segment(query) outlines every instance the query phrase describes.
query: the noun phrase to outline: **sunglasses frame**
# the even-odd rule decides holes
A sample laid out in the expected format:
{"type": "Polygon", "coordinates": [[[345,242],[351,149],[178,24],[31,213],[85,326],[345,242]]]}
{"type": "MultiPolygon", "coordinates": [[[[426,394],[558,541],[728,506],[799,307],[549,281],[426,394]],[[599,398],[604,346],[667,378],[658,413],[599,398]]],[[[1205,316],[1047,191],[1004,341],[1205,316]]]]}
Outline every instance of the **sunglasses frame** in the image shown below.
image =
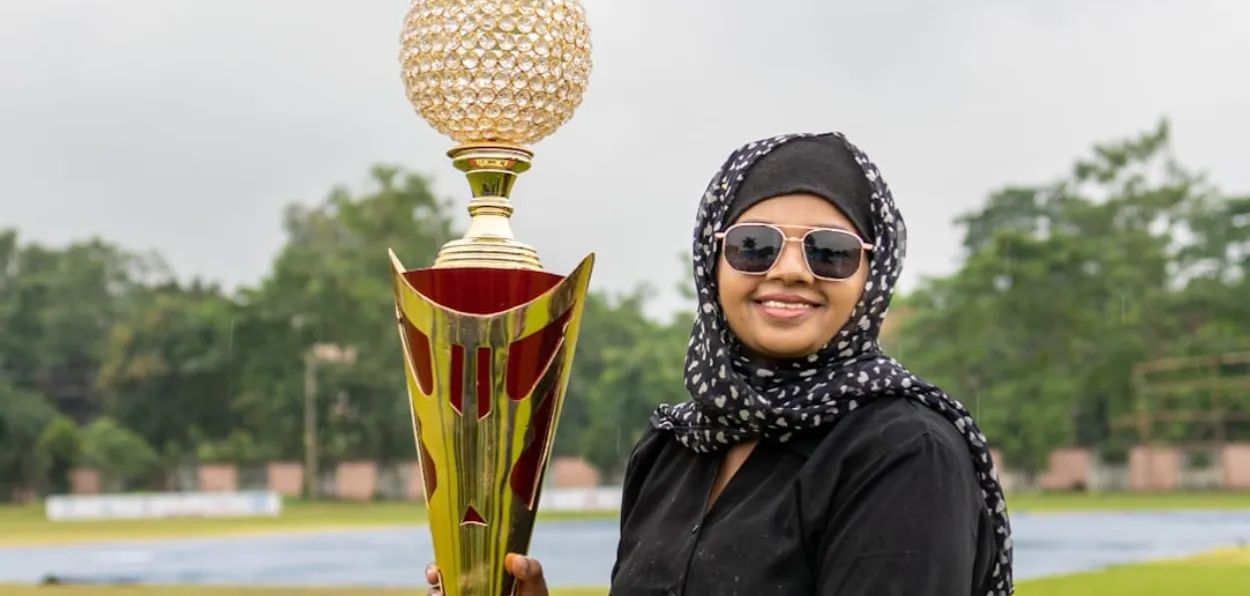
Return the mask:
{"type": "MultiPolygon", "coordinates": [[[[721,254],[725,252],[727,235],[735,229],[747,227],[755,227],[772,229],[782,237],[783,243],[782,251],[778,252],[771,265],[762,272],[748,272],[737,269],[726,259],[726,264],[736,272],[746,275],[767,275],[781,260],[786,245],[792,242],[801,244],[812,234],[818,232],[831,232],[852,238],[859,243],[861,252],[871,252],[875,250],[875,245],[868,243],[855,233],[844,229],[827,227],[790,225],[784,227],[803,229],[807,230],[800,236],[789,236],[781,225],[759,222],[745,222],[732,225],[714,235],[715,240],[720,243],[721,254]]],[[[800,247],[804,262],[808,270],[815,278],[826,281],[845,281],[856,274],[862,265],[858,265],[855,271],[849,276],[845,278],[829,277],[816,274],[811,264],[805,249],[800,247]]]]}

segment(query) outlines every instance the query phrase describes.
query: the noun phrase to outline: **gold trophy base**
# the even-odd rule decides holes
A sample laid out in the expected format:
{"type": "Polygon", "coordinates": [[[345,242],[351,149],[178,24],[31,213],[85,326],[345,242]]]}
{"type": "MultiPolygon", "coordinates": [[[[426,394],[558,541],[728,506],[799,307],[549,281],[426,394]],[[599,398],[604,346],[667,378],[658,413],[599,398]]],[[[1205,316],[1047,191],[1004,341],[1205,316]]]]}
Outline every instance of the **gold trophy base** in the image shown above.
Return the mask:
{"type": "Polygon", "coordinates": [[[434,268],[458,268],[475,267],[542,270],[541,260],[535,248],[516,239],[510,225],[510,218],[514,210],[508,198],[518,175],[528,170],[533,154],[523,147],[506,144],[480,143],[460,145],[448,152],[456,168],[466,173],[474,197],[468,204],[470,222],[463,238],[449,242],[441,248],[433,265],[434,268]]]}

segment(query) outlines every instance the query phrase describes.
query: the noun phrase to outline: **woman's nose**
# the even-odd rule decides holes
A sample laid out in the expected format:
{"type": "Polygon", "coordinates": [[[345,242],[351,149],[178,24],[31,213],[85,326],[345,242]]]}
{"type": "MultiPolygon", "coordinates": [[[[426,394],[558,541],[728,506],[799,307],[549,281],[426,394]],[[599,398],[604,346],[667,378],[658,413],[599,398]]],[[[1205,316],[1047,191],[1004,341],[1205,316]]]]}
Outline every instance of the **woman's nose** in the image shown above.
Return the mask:
{"type": "Polygon", "coordinates": [[[790,284],[797,283],[811,283],[814,279],[803,255],[803,250],[800,243],[792,242],[786,242],[778,261],[769,272],[768,278],[790,284]]]}

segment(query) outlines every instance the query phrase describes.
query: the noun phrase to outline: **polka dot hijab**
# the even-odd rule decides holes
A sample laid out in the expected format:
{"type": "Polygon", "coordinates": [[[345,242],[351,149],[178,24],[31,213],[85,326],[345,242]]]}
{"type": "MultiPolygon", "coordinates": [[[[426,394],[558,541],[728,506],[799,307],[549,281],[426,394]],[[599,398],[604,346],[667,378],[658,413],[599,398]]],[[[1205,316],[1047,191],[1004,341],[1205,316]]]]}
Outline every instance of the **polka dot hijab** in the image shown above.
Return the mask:
{"type": "Polygon", "coordinates": [[[845,142],[869,182],[872,191],[871,210],[875,235],[865,290],[846,325],[824,349],[804,359],[773,366],[751,363],[730,331],[717,299],[716,272],[719,246],[713,235],[727,226],[726,213],[749,168],[764,155],[790,140],[818,136],[810,134],[785,135],[750,143],[733,152],[709,185],[698,210],[692,251],[698,307],[686,358],[685,380],[692,400],[676,405],[662,404],[650,419],[655,429],[671,431],[683,446],[705,454],[754,437],[786,443],[795,431],[830,425],[842,415],[879,398],[914,399],[944,416],[960,431],[970,445],[974,467],[996,528],[998,551],[987,596],[1007,596],[1013,593],[1011,531],[1004,498],[985,438],[964,406],[881,352],[877,339],[905,256],[906,228],[888,187],[876,167],[866,155],[837,132],[832,135],[845,142]]]}

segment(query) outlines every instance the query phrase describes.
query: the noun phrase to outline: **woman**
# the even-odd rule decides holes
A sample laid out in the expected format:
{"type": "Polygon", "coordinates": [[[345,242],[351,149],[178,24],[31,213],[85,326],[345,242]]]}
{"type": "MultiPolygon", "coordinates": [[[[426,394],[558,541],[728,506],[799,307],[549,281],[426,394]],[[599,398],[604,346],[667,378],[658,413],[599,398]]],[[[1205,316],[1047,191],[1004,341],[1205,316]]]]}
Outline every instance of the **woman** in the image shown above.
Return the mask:
{"type": "MultiPolygon", "coordinates": [[[[733,153],[711,183],[701,203],[695,227],[693,254],[698,306],[685,369],[690,402],[660,406],[630,458],[625,475],[620,540],[611,579],[612,596],[675,595],[999,596],[1012,594],[1012,546],[1005,502],[984,437],[962,405],[881,353],[877,339],[905,254],[905,225],[875,164],[840,134],[780,136],[748,144],[733,153]]],[[[508,562],[525,596],[547,594],[540,564],[532,559],[513,555],[508,562]]]]}

